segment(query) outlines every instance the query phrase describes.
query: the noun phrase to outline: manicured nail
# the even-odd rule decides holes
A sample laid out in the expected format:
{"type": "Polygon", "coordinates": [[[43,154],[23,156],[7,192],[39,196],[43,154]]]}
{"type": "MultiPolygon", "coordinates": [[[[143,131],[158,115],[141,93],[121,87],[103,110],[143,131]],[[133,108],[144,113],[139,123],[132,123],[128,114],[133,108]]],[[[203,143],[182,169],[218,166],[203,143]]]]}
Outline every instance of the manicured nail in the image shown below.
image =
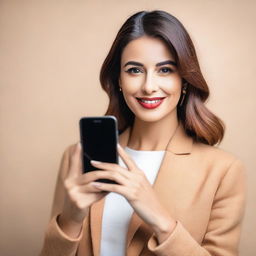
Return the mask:
{"type": "Polygon", "coordinates": [[[90,163],[93,164],[97,164],[95,165],[100,164],[102,163],[99,161],[91,160],[90,163]]]}

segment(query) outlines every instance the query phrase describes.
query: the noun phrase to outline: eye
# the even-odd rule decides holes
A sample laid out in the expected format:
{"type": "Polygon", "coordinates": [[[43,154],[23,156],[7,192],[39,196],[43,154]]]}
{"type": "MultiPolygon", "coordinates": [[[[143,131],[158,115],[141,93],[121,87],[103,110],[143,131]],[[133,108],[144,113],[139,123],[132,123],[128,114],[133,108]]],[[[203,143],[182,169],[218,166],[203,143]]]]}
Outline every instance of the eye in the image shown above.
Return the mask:
{"type": "Polygon", "coordinates": [[[130,68],[127,70],[125,72],[133,74],[142,73],[142,72],[139,68],[133,67],[131,68],[130,68]]]}
{"type": "Polygon", "coordinates": [[[174,72],[173,71],[171,68],[167,67],[163,67],[158,71],[161,73],[166,74],[174,72]]]}

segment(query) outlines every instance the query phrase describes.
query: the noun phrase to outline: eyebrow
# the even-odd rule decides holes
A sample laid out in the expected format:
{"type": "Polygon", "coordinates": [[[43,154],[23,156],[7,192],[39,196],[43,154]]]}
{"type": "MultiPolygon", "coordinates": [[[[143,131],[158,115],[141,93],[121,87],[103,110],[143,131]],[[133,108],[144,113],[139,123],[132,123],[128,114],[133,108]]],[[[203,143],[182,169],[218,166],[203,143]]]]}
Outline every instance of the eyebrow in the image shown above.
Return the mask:
{"type": "MultiPolygon", "coordinates": [[[[167,61],[163,61],[156,64],[157,67],[160,66],[168,64],[175,66],[177,66],[176,62],[171,60],[165,60],[167,61]]],[[[130,61],[126,63],[123,67],[125,67],[129,65],[133,65],[143,67],[143,64],[139,62],[134,61],[130,61]]]]}

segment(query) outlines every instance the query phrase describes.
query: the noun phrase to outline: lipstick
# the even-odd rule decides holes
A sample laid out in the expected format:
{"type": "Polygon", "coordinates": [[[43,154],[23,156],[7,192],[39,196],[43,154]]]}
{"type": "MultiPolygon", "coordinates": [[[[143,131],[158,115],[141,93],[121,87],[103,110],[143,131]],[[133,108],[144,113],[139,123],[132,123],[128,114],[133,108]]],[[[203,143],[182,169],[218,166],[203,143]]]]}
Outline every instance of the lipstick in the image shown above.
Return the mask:
{"type": "Polygon", "coordinates": [[[154,109],[158,107],[162,103],[165,98],[166,97],[156,97],[152,98],[136,98],[140,105],[145,108],[148,109],[154,109]]]}

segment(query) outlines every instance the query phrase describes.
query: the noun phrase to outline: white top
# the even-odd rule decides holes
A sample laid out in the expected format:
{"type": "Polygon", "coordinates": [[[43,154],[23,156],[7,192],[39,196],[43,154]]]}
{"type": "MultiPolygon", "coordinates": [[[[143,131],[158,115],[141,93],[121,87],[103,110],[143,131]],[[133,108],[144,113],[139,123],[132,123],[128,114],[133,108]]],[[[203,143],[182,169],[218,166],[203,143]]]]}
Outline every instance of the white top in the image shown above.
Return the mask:
{"type": "MultiPolygon", "coordinates": [[[[126,237],[131,216],[133,212],[133,209],[124,197],[116,193],[112,192],[107,195],[104,206],[102,224],[101,246],[100,251],[100,256],[125,256],[126,247],[126,237]]],[[[165,151],[139,151],[131,149],[126,146],[125,151],[130,155],[137,165],[145,174],[150,183],[153,184],[155,180],[163,158],[165,151]]],[[[125,167],[123,162],[119,156],[119,164],[124,167],[125,167]]]]}

